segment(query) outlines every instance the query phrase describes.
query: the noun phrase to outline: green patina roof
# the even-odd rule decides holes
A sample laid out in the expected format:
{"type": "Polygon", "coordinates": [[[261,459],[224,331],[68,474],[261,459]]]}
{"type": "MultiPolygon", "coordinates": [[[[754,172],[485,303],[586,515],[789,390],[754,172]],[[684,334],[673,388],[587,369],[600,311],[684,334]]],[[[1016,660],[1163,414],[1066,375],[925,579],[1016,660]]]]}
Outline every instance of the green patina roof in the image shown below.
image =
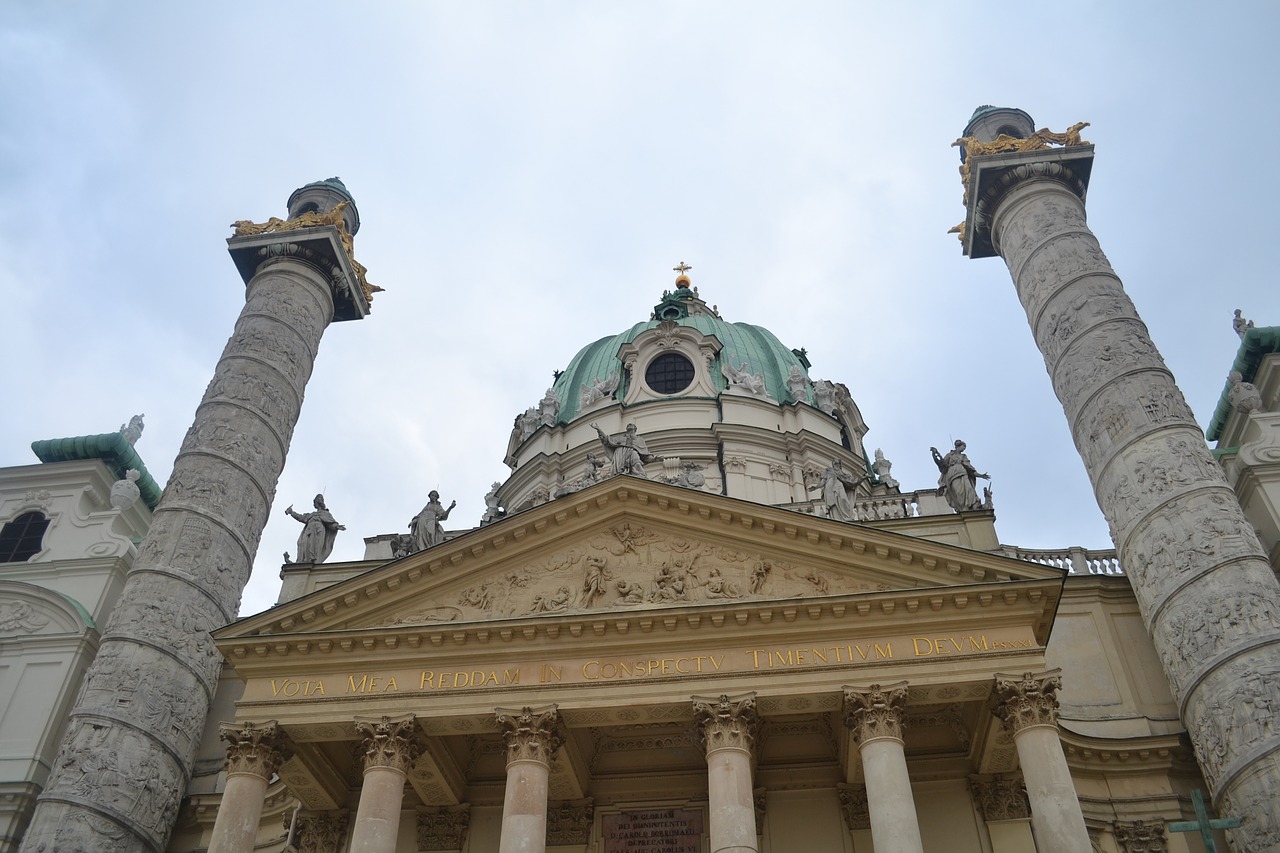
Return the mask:
{"type": "Polygon", "coordinates": [[[114,475],[123,480],[128,469],[137,469],[140,475],[136,483],[140,492],[140,496],[153,511],[161,497],[161,489],[149,473],[135,449],[119,432],[104,434],[34,441],[31,447],[36,456],[44,463],[97,459],[102,460],[114,475]]]}
{"type": "MultiPolygon", "coordinates": [[[[715,337],[723,344],[723,348],[710,367],[711,378],[718,392],[729,387],[721,368],[727,358],[736,367],[747,361],[751,372],[763,374],[767,391],[774,401],[787,402],[792,400],[786,382],[792,366],[799,366],[807,377],[807,360],[785,346],[767,329],[746,323],[730,323],[709,314],[693,314],[674,319],[675,323],[715,337]]],[[[569,423],[577,416],[581,387],[597,378],[604,379],[616,371],[622,379],[615,395],[620,401],[625,396],[628,378],[617,355],[621,345],[632,341],[640,334],[659,325],[659,320],[638,323],[619,334],[602,338],[584,347],[573,359],[553,387],[561,403],[557,418],[558,423],[569,423]]],[[[808,389],[804,402],[812,402],[812,389],[808,389]]]]}
{"type": "MultiPolygon", "coordinates": [[[[1264,357],[1269,354],[1280,352],[1280,326],[1248,329],[1242,340],[1230,372],[1240,372],[1243,382],[1252,382],[1264,357]]],[[[1231,412],[1231,406],[1228,400],[1231,384],[1228,379],[1223,389],[1206,433],[1208,441],[1218,441],[1231,412]]]]}

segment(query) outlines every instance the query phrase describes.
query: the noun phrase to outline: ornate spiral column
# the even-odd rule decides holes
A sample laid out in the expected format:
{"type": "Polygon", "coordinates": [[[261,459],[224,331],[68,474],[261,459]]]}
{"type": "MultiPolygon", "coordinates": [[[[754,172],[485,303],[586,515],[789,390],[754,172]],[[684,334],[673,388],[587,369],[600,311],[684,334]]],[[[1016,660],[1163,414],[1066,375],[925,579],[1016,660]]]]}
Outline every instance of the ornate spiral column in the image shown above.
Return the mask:
{"type": "Polygon", "coordinates": [[[924,853],[907,767],[902,732],[908,682],[903,681],[885,686],[875,684],[868,687],[846,687],[844,697],[845,721],[858,747],[863,768],[873,843],[877,853],[924,853]]]}
{"type": "Polygon", "coordinates": [[[758,846],[752,775],[755,739],[758,728],[754,702],[756,694],[752,692],[734,696],[692,697],[697,732],[705,747],[708,770],[708,788],[710,853],[756,853],[758,846]]]}
{"type": "Polygon", "coordinates": [[[1241,725],[1238,708],[1280,708],[1280,680],[1258,675],[1280,669],[1280,587],[1258,541],[1170,373],[1086,221],[1084,200],[1093,159],[1093,146],[1079,139],[1079,126],[1065,134],[1032,133],[1032,120],[1020,111],[983,109],[966,130],[964,167],[967,216],[962,232],[965,254],[975,258],[998,254],[1006,263],[1130,581],[1218,808],[1240,815],[1245,823],[1230,834],[1242,850],[1280,849],[1280,833],[1259,818],[1272,808],[1280,782],[1280,731],[1260,709],[1241,725]],[[1019,127],[1025,139],[993,143],[994,126],[1019,127]]]}
{"type": "Polygon", "coordinates": [[[252,853],[257,838],[267,787],[271,777],[288,756],[283,736],[274,720],[256,726],[252,723],[232,724],[223,723],[220,727],[220,737],[227,745],[226,783],[212,832],[208,853],[252,853]]]}
{"type": "Polygon", "coordinates": [[[87,671],[47,787],[40,796],[22,851],[106,849],[104,837],[120,838],[123,848],[158,853],[164,849],[184,793],[223,662],[208,632],[235,619],[323,333],[333,319],[360,319],[369,309],[344,228],[355,229],[353,208],[336,208],[329,199],[330,216],[279,222],[272,231],[230,239],[229,249],[246,283],[246,301],[175,461],[173,471],[103,635],[98,654],[87,671]]]}
{"type": "Polygon", "coordinates": [[[1031,809],[1032,830],[1039,850],[1043,853],[1091,853],[1092,847],[1059,737],[1057,692],[1061,687],[1060,668],[1046,672],[1019,676],[999,674],[995,676],[996,704],[994,711],[1014,739],[1031,809]]]}
{"type": "Polygon", "coordinates": [[[395,853],[401,816],[404,787],[409,769],[421,752],[422,747],[414,716],[410,714],[401,717],[355,718],[356,731],[364,737],[357,750],[357,758],[363,769],[363,782],[349,849],[353,853],[395,853]]]}
{"type": "Polygon", "coordinates": [[[546,846],[549,781],[551,758],[564,741],[556,704],[535,708],[495,709],[496,721],[502,730],[507,749],[506,778],[499,853],[544,853],[546,846]]]}

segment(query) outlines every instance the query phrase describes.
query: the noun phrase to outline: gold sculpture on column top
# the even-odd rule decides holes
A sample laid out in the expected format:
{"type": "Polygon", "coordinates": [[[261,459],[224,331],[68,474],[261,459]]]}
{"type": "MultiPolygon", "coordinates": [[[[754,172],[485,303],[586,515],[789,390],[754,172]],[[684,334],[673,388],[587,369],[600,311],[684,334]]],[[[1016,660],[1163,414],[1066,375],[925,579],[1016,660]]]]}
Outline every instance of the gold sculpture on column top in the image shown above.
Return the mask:
{"type": "Polygon", "coordinates": [[[1061,133],[1050,131],[1047,127],[1039,129],[1026,138],[1013,137],[1002,133],[990,142],[983,142],[974,137],[961,137],[952,142],[952,147],[961,147],[964,151],[964,161],[960,167],[960,172],[965,189],[965,202],[967,202],[970,185],[970,161],[972,157],[1003,153],[1015,153],[1042,150],[1054,145],[1067,147],[1091,144],[1081,138],[1080,131],[1089,126],[1090,122],[1077,122],[1061,133]]]}

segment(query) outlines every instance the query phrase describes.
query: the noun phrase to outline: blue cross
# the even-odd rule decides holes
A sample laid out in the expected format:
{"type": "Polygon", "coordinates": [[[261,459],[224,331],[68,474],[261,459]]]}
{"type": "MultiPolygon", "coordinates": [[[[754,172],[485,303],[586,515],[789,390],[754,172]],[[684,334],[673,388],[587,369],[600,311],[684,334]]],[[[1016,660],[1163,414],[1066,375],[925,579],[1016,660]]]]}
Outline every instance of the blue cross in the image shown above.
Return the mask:
{"type": "Polygon", "coordinates": [[[1212,830],[1235,828],[1241,826],[1241,818],[1210,819],[1204,801],[1203,794],[1198,788],[1192,791],[1193,805],[1197,819],[1193,821],[1186,821],[1170,822],[1167,828],[1172,832],[1200,832],[1206,853],[1217,853],[1218,848],[1212,835],[1212,830]]]}

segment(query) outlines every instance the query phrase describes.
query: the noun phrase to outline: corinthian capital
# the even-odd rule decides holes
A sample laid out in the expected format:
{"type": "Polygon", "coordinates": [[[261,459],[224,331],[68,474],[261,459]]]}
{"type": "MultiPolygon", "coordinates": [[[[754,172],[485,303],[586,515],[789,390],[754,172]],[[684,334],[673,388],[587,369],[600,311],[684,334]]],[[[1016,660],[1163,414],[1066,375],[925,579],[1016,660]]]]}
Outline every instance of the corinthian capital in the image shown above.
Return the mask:
{"type": "Polygon", "coordinates": [[[758,721],[754,706],[755,692],[732,696],[722,695],[718,697],[692,697],[698,735],[705,745],[707,754],[721,748],[735,748],[752,752],[758,727],[758,721]]]}
{"type": "Polygon", "coordinates": [[[278,728],[277,722],[273,720],[258,725],[248,722],[238,724],[224,723],[220,724],[220,739],[227,743],[227,770],[229,774],[243,773],[256,775],[268,781],[288,755],[284,734],[278,728]]]}
{"type": "Polygon", "coordinates": [[[1027,728],[1035,726],[1057,726],[1058,702],[1056,693],[1062,686],[1061,669],[1055,669],[1040,673],[1025,673],[1021,676],[997,673],[995,677],[996,701],[993,711],[1004,723],[1007,730],[1014,735],[1027,728]]]}
{"type": "Polygon", "coordinates": [[[888,685],[873,684],[868,687],[844,687],[845,724],[860,747],[864,742],[878,738],[893,738],[902,741],[903,718],[906,702],[908,682],[903,681],[888,685]]]}
{"type": "Polygon", "coordinates": [[[507,764],[521,760],[530,760],[549,765],[552,756],[563,743],[564,739],[557,711],[558,706],[553,704],[536,708],[524,707],[520,709],[495,709],[496,721],[502,729],[507,748],[507,764]]]}
{"type": "Polygon", "coordinates": [[[338,850],[344,836],[349,816],[345,810],[329,811],[314,811],[302,810],[295,813],[285,813],[284,818],[284,825],[287,832],[291,833],[293,847],[288,849],[295,850],[299,853],[328,853],[338,850]]]}
{"type": "Polygon", "coordinates": [[[399,717],[355,717],[356,732],[364,736],[357,748],[357,758],[364,774],[374,768],[392,769],[406,774],[420,753],[422,748],[414,716],[410,714],[399,717]]]}

